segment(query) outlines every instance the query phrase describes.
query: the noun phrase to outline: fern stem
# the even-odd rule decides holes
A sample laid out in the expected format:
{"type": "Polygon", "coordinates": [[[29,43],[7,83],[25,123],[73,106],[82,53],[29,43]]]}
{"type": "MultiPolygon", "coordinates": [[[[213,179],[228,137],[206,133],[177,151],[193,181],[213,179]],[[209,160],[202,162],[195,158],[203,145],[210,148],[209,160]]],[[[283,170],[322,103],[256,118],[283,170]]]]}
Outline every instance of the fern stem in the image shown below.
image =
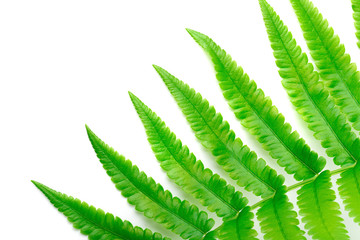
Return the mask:
{"type": "Polygon", "coordinates": [[[260,205],[270,199],[271,199],[275,196],[275,192],[273,195],[267,198],[263,199],[260,201],[254,204],[250,207],[252,211],[253,210],[256,209],[256,208],[262,206],[260,205]]]}
{"type": "Polygon", "coordinates": [[[330,170],[330,174],[331,176],[339,174],[347,170],[355,167],[356,163],[355,163],[352,165],[341,168],[331,171],[330,170]]]}
{"type": "Polygon", "coordinates": [[[287,192],[291,191],[292,190],[296,189],[313,181],[315,180],[318,175],[314,177],[313,177],[298,183],[292,185],[288,187],[287,188],[287,192]]]}
{"type": "MultiPolygon", "coordinates": [[[[299,182],[288,187],[287,188],[286,192],[288,192],[301,187],[313,181],[317,178],[318,175],[303,181],[299,182]]],[[[355,164],[348,166],[344,167],[331,171],[330,172],[330,176],[336,175],[346,171],[347,170],[355,167],[356,164],[355,164]]],[[[267,201],[275,196],[275,192],[273,195],[258,202],[252,205],[251,208],[253,210],[261,206],[262,203],[267,201]]]]}

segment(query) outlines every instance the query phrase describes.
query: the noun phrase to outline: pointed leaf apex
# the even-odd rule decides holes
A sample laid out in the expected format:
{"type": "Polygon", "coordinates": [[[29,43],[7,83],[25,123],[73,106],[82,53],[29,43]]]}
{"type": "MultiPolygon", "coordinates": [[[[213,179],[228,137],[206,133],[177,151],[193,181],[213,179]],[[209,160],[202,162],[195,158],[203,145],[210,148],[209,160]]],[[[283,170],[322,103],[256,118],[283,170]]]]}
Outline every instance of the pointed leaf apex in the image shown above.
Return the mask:
{"type": "Polygon", "coordinates": [[[132,100],[137,97],[132,93],[133,92],[128,91],[129,96],[131,99],[132,100]]]}
{"type": "Polygon", "coordinates": [[[87,133],[90,139],[90,135],[94,135],[94,134],[90,128],[86,123],[85,126],[87,133]]]}
{"type": "Polygon", "coordinates": [[[45,185],[39,182],[32,180],[31,181],[35,186],[37,188],[46,195],[47,195],[45,191],[48,191],[53,190],[51,189],[45,185]]]}
{"type": "Polygon", "coordinates": [[[195,41],[198,41],[202,39],[207,37],[207,36],[197,31],[187,28],[186,29],[187,31],[195,41]]]}
{"type": "Polygon", "coordinates": [[[166,70],[159,66],[155,65],[153,65],[154,69],[156,70],[159,75],[163,75],[161,74],[167,71],[166,70]]]}
{"type": "Polygon", "coordinates": [[[162,67],[157,66],[159,65],[153,64],[152,65],[155,70],[156,70],[160,68],[162,67]]]}
{"type": "Polygon", "coordinates": [[[40,186],[40,183],[36,181],[32,180],[31,181],[37,188],[39,184],[40,186]]]}
{"type": "Polygon", "coordinates": [[[142,101],[135,95],[129,91],[129,93],[128,91],[131,100],[135,108],[137,109],[137,106],[140,104],[142,104],[142,101]]]}
{"type": "Polygon", "coordinates": [[[94,143],[97,141],[99,141],[99,139],[93,131],[86,125],[86,129],[88,137],[93,147],[94,147],[94,143]]]}
{"type": "Polygon", "coordinates": [[[157,72],[165,83],[169,81],[169,76],[172,76],[169,72],[164,69],[160,67],[155,65],[154,67],[157,72]]]}

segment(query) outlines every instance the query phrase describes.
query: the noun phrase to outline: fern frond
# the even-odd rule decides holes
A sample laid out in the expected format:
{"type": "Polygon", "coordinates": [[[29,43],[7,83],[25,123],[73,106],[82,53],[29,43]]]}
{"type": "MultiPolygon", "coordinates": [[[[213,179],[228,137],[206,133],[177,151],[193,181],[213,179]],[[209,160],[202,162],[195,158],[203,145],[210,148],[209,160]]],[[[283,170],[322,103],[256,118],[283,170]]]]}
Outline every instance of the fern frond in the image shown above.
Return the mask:
{"type": "Polygon", "coordinates": [[[355,129],[360,131],[360,74],[357,69],[356,64],[351,62],[350,56],[345,52],[345,48],[343,44],[340,44],[340,40],[338,36],[334,34],[334,30],[329,25],[327,20],[323,18],[322,14],[318,10],[310,0],[290,0],[295,11],[302,28],[304,36],[311,54],[320,73],[321,78],[324,80],[326,86],[329,90],[332,97],[335,99],[336,103],[347,116],[348,120],[353,123],[355,129]]]}
{"type": "Polygon", "coordinates": [[[335,193],[332,189],[331,176],[329,170],[322,172],[315,180],[305,185],[300,189],[298,191],[298,205],[300,209],[299,213],[302,217],[302,220],[305,224],[305,228],[309,230],[308,232],[312,237],[314,239],[325,239],[334,240],[349,239],[343,220],[340,216],[341,214],[339,205],[335,200],[336,198],[335,193]]]}
{"type": "Polygon", "coordinates": [[[290,203],[288,198],[285,193],[285,189],[277,191],[274,197],[264,202],[260,208],[257,212],[257,217],[260,222],[261,231],[264,233],[264,239],[267,240],[305,240],[304,233],[298,226],[299,222],[297,218],[297,213],[293,209],[292,203],[290,203]]]}
{"type": "Polygon", "coordinates": [[[184,83],[176,78],[166,71],[158,66],[154,66],[178,104],[196,135],[205,148],[211,151],[216,158],[218,164],[222,166],[224,170],[228,172],[231,178],[237,181],[237,183],[248,191],[252,191],[255,195],[265,197],[271,196],[284,182],[284,177],[277,175],[276,171],[267,166],[263,159],[257,159],[257,155],[246,146],[244,146],[240,139],[235,137],[235,133],[230,128],[228,122],[224,121],[221,115],[215,111],[214,107],[209,105],[207,100],[203,99],[201,95],[184,83]]]}
{"type": "Polygon", "coordinates": [[[221,178],[218,174],[213,174],[211,170],[204,167],[203,163],[194,156],[189,150],[187,146],[183,146],[181,142],[175,135],[155,113],[150,109],[139,99],[134,94],[129,93],[130,97],[143,124],[146,130],[148,140],[152,147],[152,149],[160,163],[162,168],[166,171],[168,176],[185,191],[192,195],[199,200],[202,205],[207,206],[210,211],[216,212],[218,216],[227,218],[235,216],[239,211],[245,207],[248,201],[246,198],[242,197],[242,193],[235,191],[234,187],[227,184],[225,180],[221,178]]]}
{"type": "Polygon", "coordinates": [[[153,233],[148,229],[143,230],[139,227],[134,227],[129,221],[122,221],[119,217],[114,217],[111,213],[106,213],[102,210],[89,205],[85,202],[79,200],[56,191],[36,181],[32,181],[35,186],[42,192],[57,209],[65,215],[75,228],[80,230],[82,234],[87,235],[90,240],[134,240],[158,240],[162,239],[167,240],[171,240],[168,238],[164,238],[158,233],[153,233]]]}
{"type": "Polygon", "coordinates": [[[214,219],[209,219],[207,213],[199,210],[196,206],[192,205],[187,201],[182,201],[178,198],[173,196],[169,191],[165,191],[161,185],[156,183],[152,178],[147,177],[145,173],[139,171],[138,167],[134,165],[107,145],[100,139],[87,127],[86,127],[89,138],[96,153],[108,175],[115,184],[117,189],[121,191],[122,195],[127,198],[129,203],[135,206],[136,211],[143,212],[145,216],[154,220],[175,233],[180,235],[183,239],[199,239],[203,236],[214,226],[214,219]]]}
{"type": "Polygon", "coordinates": [[[335,164],[343,166],[348,166],[353,164],[360,159],[360,141],[351,130],[350,125],[346,122],[346,118],[335,105],[327,90],[319,80],[318,73],[314,71],[312,64],[308,62],[307,56],[296,43],[291,34],[275,12],[264,0],[261,1],[262,10],[272,48],[273,48],[277,66],[279,67],[279,75],[283,78],[282,83],[297,111],[308,124],[308,126],[314,133],[315,138],[321,141],[322,146],[326,149],[328,156],[333,157],[335,164]]]}
{"type": "Polygon", "coordinates": [[[292,132],[290,124],[286,123],[283,115],[279,113],[277,108],[273,106],[270,98],[265,96],[263,91],[257,88],[256,83],[250,80],[248,75],[244,73],[243,69],[237,65],[235,61],[211,39],[205,35],[190,29],[187,30],[194,39],[210,56],[214,64],[217,75],[216,75],[225,98],[244,127],[248,129],[251,134],[255,136],[262,145],[278,163],[280,166],[284,167],[286,172],[294,175],[295,180],[302,180],[310,178],[314,176],[322,170],[325,164],[325,160],[321,157],[319,158],[317,153],[313,152],[296,131],[292,132]]]}
{"type": "Polygon", "coordinates": [[[225,221],[219,229],[218,232],[218,238],[222,240],[257,240],[256,235],[257,237],[257,233],[253,228],[254,224],[252,219],[254,218],[254,214],[250,211],[250,207],[245,207],[238,215],[235,219],[225,221]]]}
{"type": "Polygon", "coordinates": [[[360,49],[360,1],[358,0],[353,0],[351,1],[352,3],[353,15],[355,28],[356,30],[356,36],[358,40],[357,44],[360,49]]]}
{"type": "Polygon", "coordinates": [[[360,224],[360,168],[360,164],[357,162],[356,166],[347,170],[340,175],[341,177],[336,181],[339,186],[339,192],[340,196],[343,200],[345,206],[345,210],[349,211],[349,216],[353,218],[356,223],[360,224]]]}
{"type": "Polygon", "coordinates": [[[215,240],[219,239],[217,237],[217,233],[214,231],[216,230],[209,232],[200,240],[215,240]]]}

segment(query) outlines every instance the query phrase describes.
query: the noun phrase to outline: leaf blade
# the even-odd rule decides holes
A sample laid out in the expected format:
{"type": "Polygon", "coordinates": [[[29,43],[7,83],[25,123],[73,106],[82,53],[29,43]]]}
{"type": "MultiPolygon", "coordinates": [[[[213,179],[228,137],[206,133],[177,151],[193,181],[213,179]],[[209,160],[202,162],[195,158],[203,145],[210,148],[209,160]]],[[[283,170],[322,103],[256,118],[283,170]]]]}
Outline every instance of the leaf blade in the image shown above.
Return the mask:
{"type": "Polygon", "coordinates": [[[87,235],[90,240],[98,240],[102,239],[113,240],[158,240],[162,239],[167,240],[171,240],[168,238],[163,238],[160,233],[153,233],[148,229],[143,230],[139,227],[133,227],[131,223],[127,221],[122,221],[120,218],[116,217],[109,213],[105,213],[100,209],[90,206],[86,203],[79,200],[56,191],[36,181],[32,181],[35,186],[42,192],[57,209],[65,215],[75,228],[80,230],[82,234],[87,235]]]}
{"type": "Polygon", "coordinates": [[[219,84],[225,98],[234,112],[236,117],[240,120],[242,125],[260,142],[265,150],[269,151],[272,158],[276,159],[278,164],[283,167],[287,173],[294,174],[295,180],[303,180],[314,176],[324,167],[324,159],[318,156],[315,152],[310,150],[310,148],[300,136],[297,132],[292,132],[290,124],[286,123],[283,115],[279,113],[276,107],[272,103],[270,98],[265,96],[264,92],[260,89],[258,89],[255,82],[249,79],[249,77],[235,61],[209,37],[193,30],[187,29],[190,34],[194,39],[210,56],[215,68],[219,84]]]}
{"type": "Polygon", "coordinates": [[[138,98],[130,92],[130,97],[137,112],[146,130],[148,136],[148,140],[151,145],[156,157],[161,164],[161,167],[166,171],[168,176],[185,191],[191,194],[200,201],[202,205],[207,206],[210,211],[216,212],[218,216],[228,218],[235,215],[246,206],[248,200],[242,196],[241,192],[237,192],[233,186],[227,184],[226,181],[216,174],[213,174],[211,170],[204,167],[201,161],[196,158],[189,150],[187,146],[183,146],[181,142],[175,135],[155,113],[138,98]]]}
{"type": "Polygon", "coordinates": [[[309,129],[313,131],[315,138],[319,140],[324,148],[326,148],[326,152],[329,157],[333,157],[334,163],[341,166],[350,166],[360,160],[360,155],[358,150],[360,146],[360,141],[351,130],[351,126],[346,121],[345,117],[336,106],[334,102],[320,80],[318,74],[313,68],[312,64],[308,62],[306,54],[302,52],[292,35],[276,13],[269,4],[262,0],[262,7],[269,38],[271,44],[282,81],[284,87],[297,111],[308,124],[309,129]]]}
{"type": "Polygon", "coordinates": [[[328,170],[322,172],[315,180],[305,185],[300,189],[298,191],[298,205],[300,209],[300,215],[302,216],[302,220],[305,224],[305,228],[309,230],[308,233],[315,239],[331,239],[336,240],[345,239],[349,239],[345,226],[341,217],[340,207],[336,201],[335,191],[331,189],[332,187],[330,172],[328,170]]]}
{"type": "Polygon", "coordinates": [[[349,211],[349,216],[353,218],[354,222],[358,223],[360,226],[360,204],[359,206],[360,198],[360,164],[357,162],[356,166],[347,170],[340,175],[341,177],[336,181],[339,186],[339,192],[340,196],[343,200],[345,206],[345,210],[349,211]]]}
{"type": "Polygon", "coordinates": [[[221,115],[215,111],[214,107],[209,105],[208,101],[202,98],[202,96],[193,89],[160,67],[154,66],[157,71],[181,109],[198,139],[206,149],[210,150],[215,157],[217,162],[229,173],[230,177],[237,181],[239,185],[245,187],[246,190],[251,191],[256,195],[264,197],[271,196],[277,188],[281,187],[284,181],[284,176],[277,175],[276,171],[267,166],[263,159],[257,159],[256,153],[252,152],[247,146],[243,145],[240,139],[235,137],[235,133],[230,128],[228,123],[224,121],[221,115]]]}
{"type": "Polygon", "coordinates": [[[320,73],[321,78],[324,80],[326,86],[330,92],[331,96],[335,99],[336,103],[346,115],[348,120],[353,123],[353,127],[360,132],[360,74],[357,69],[356,64],[351,62],[350,56],[346,53],[344,45],[340,43],[340,38],[334,34],[334,30],[329,25],[327,20],[323,18],[322,14],[318,10],[310,0],[290,0],[302,28],[303,34],[313,59],[320,73]]]}
{"type": "Polygon", "coordinates": [[[294,239],[299,240],[305,240],[304,233],[298,226],[299,222],[297,218],[297,213],[293,209],[292,203],[290,203],[288,198],[285,193],[284,189],[277,192],[274,197],[264,202],[261,206],[257,212],[257,216],[260,223],[261,230],[264,234],[264,240],[292,240],[294,239]]]}
{"type": "Polygon", "coordinates": [[[354,0],[350,1],[352,2],[353,15],[355,30],[356,28],[356,34],[355,34],[358,40],[357,45],[360,49],[360,1],[358,0],[354,0]]]}
{"type": "Polygon", "coordinates": [[[86,126],[87,132],[91,143],[99,159],[107,173],[115,184],[116,188],[121,191],[122,195],[127,198],[129,203],[135,206],[135,209],[141,212],[147,217],[153,219],[180,236],[185,239],[198,239],[211,230],[214,224],[214,219],[208,219],[207,213],[200,211],[195,205],[191,205],[188,201],[182,201],[178,198],[173,196],[169,191],[165,191],[161,185],[156,183],[152,178],[147,177],[144,172],[140,172],[138,168],[107,145],[99,138],[86,126]]]}
{"type": "Polygon", "coordinates": [[[250,210],[250,207],[246,207],[241,211],[235,219],[225,221],[219,229],[218,234],[219,239],[224,240],[257,240],[256,235],[257,237],[257,232],[253,229],[254,225],[253,221],[254,215],[250,210]]]}

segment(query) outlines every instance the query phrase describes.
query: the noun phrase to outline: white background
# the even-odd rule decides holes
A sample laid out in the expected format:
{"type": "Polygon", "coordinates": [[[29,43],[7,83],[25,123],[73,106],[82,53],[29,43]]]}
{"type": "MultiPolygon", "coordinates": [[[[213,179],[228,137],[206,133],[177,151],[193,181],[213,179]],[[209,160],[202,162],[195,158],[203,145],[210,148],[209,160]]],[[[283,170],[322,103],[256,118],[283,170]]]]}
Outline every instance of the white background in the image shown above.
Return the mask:
{"type": "MultiPolygon", "coordinates": [[[[201,49],[185,31],[186,27],[202,32],[210,36],[232,56],[271,98],[295,129],[320,153],[324,153],[293,109],[283,88],[276,68],[258,4],[256,0],[218,1],[158,1],[121,1],[67,0],[57,1],[41,0],[23,1],[14,0],[0,2],[0,39],[1,165],[0,169],[1,195],[1,239],[87,239],[71,227],[67,221],[31,183],[31,179],[39,181],[57,190],[76,197],[140,226],[163,232],[176,239],[172,234],[135,212],[115,188],[98,161],[87,138],[84,125],[88,124],[97,135],[136,164],[177,196],[188,197],[169,182],[152,153],[140,121],[129,99],[127,91],[132,91],[155,111],[205,165],[222,174],[208,153],[202,148],[161,80],[153,69],[152,64],[160,65],[189,84],[209,100],[230,124],[240,138],[281,173],[283,172],[253,138],[241,126],[227,106],[217,85],[212,65],[201,49]]],[[[359,50],[356,46],[350,1],[313,0],[338,34],[355,62],[360,63],[359,50]]],[[[298,23],[288,1],[274,1],[269,1],[289,27],[303,49],[307,51],[298,23]]],[[[352,239],[360,239],[358,226],[344,213],[344,218],[352,239]]],[[[290,197],[296,203],[295,190],[290,197]]],[[[252,202],[257,200],[249,197],[252,202]]],[[[293,183],[289,177],[289,184],[293,183]]]]}

